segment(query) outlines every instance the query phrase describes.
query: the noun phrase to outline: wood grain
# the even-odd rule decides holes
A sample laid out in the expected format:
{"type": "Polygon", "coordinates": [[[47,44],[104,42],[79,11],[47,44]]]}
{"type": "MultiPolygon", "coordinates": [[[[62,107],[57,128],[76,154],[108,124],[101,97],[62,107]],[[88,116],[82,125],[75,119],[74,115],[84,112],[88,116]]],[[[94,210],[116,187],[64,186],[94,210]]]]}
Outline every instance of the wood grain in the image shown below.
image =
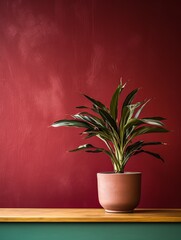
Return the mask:
{"type": "Polygon", "coordinates": [[[0,208],[0,222],[181,222],[181,209],[137,209],[132,213],[115,213],[117,214],[106,213],[103,209],[73,208],[75,209],[67,208],[8,208],[0,208]]]}

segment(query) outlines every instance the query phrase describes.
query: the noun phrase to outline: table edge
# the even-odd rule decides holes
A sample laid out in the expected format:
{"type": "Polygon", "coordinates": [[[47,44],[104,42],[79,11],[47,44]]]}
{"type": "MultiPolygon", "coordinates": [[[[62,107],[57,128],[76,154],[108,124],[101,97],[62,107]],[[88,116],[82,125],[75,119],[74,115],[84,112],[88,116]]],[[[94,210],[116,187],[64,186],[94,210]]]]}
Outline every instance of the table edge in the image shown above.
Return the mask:
{"type": "Polygon", "coordinates": [[[120,223],[139,223],[143,222],[148,223],[148,222],[157,223],[162,222],[166,223],[167,222],[172,223],[181,222],[181,209],[150,209],[137,209],[132,213],[113,214],[107,213],[102,209],[84,208],[0,208],[0,223],[7,222],[49,222],[80,223],[84,222],[97,223],[102,223],[100,222],[111,223],[117,222],[120,223]]]}

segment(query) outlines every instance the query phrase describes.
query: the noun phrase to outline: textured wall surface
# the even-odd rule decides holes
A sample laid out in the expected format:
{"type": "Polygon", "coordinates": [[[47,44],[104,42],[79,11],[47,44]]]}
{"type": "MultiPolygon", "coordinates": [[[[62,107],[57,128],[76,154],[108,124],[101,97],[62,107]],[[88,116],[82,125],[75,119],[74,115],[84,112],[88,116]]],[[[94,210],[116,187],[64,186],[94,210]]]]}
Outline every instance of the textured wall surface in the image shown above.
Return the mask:
{"type": "Polygon", "coordinates": [[[96,184],[96,173],[100,171],[108,171],[112,170],[109,159],[102,154],[93,155],[82,152],[70,153],[66,150],[74,148],[85,141],[79,137],[79,130],[64,128],[49,128],[50,124],[54,121],[76,112],[75,106],[88,103],[80,93],[85,93],[108,104],[112,93],[118,84],[121,76],[127,83],[127,91],[137,87],[141,87],[137,99],[153,98],[144,111],[144,116],[160,115],[167,118],[166,125],[172,131],[168,134],[151,135],[151,140],[159,140],[167,142],[168,146],[157,146],[154,150],[159,152],[165,158],[165,163],[146,155],[135,156],[128,164],[127,170],[141,171],[143,175],[142,194],[140,207],[181,207],[180,174],[181,167],[180,144],[180,79],[181,75],[180,66],[181,55],[180,48],[181,37],[180,28],[181,19],[180,6],[180,1],[170,1],[155,0],[151,1],[113,0],[0,0],[0,7],[0,173],[0,207],[98,207],[96,184]]]}

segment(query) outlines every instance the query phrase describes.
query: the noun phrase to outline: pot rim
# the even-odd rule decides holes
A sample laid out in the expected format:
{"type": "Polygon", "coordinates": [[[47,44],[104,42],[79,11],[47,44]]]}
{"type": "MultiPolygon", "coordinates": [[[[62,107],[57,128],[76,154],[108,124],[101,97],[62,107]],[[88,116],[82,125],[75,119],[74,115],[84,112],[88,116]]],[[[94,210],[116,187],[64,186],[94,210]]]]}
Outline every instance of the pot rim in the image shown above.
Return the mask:
{"type": "Polygon", "coordinates": [[[113,175],[133,175],[131,174],[136,175],[140,175],[143,173],[141,172],[128,172],[120,173],[116,173],[112,171],[108,171],[106,172],[100,172],[96,174],[99,175],[108,175],[106,174],[113,175]]]}

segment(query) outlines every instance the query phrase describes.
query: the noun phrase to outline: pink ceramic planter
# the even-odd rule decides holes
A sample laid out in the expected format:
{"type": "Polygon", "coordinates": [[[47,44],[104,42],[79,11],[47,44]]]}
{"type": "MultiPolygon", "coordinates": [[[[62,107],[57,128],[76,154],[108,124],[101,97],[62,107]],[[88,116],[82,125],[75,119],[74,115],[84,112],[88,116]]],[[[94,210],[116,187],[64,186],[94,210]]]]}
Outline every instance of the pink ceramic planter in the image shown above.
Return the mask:
{"type": "Polygon", "coordinates": [[[97,175],[98,191],[98,196],[100,205],[104,208],[106,212],[132,212],[137,206],[139,202],[141,193],[141,173],[139,172],[130,172],[120,173],[107,172],[103,173],[98,173],[97,175]]]}

